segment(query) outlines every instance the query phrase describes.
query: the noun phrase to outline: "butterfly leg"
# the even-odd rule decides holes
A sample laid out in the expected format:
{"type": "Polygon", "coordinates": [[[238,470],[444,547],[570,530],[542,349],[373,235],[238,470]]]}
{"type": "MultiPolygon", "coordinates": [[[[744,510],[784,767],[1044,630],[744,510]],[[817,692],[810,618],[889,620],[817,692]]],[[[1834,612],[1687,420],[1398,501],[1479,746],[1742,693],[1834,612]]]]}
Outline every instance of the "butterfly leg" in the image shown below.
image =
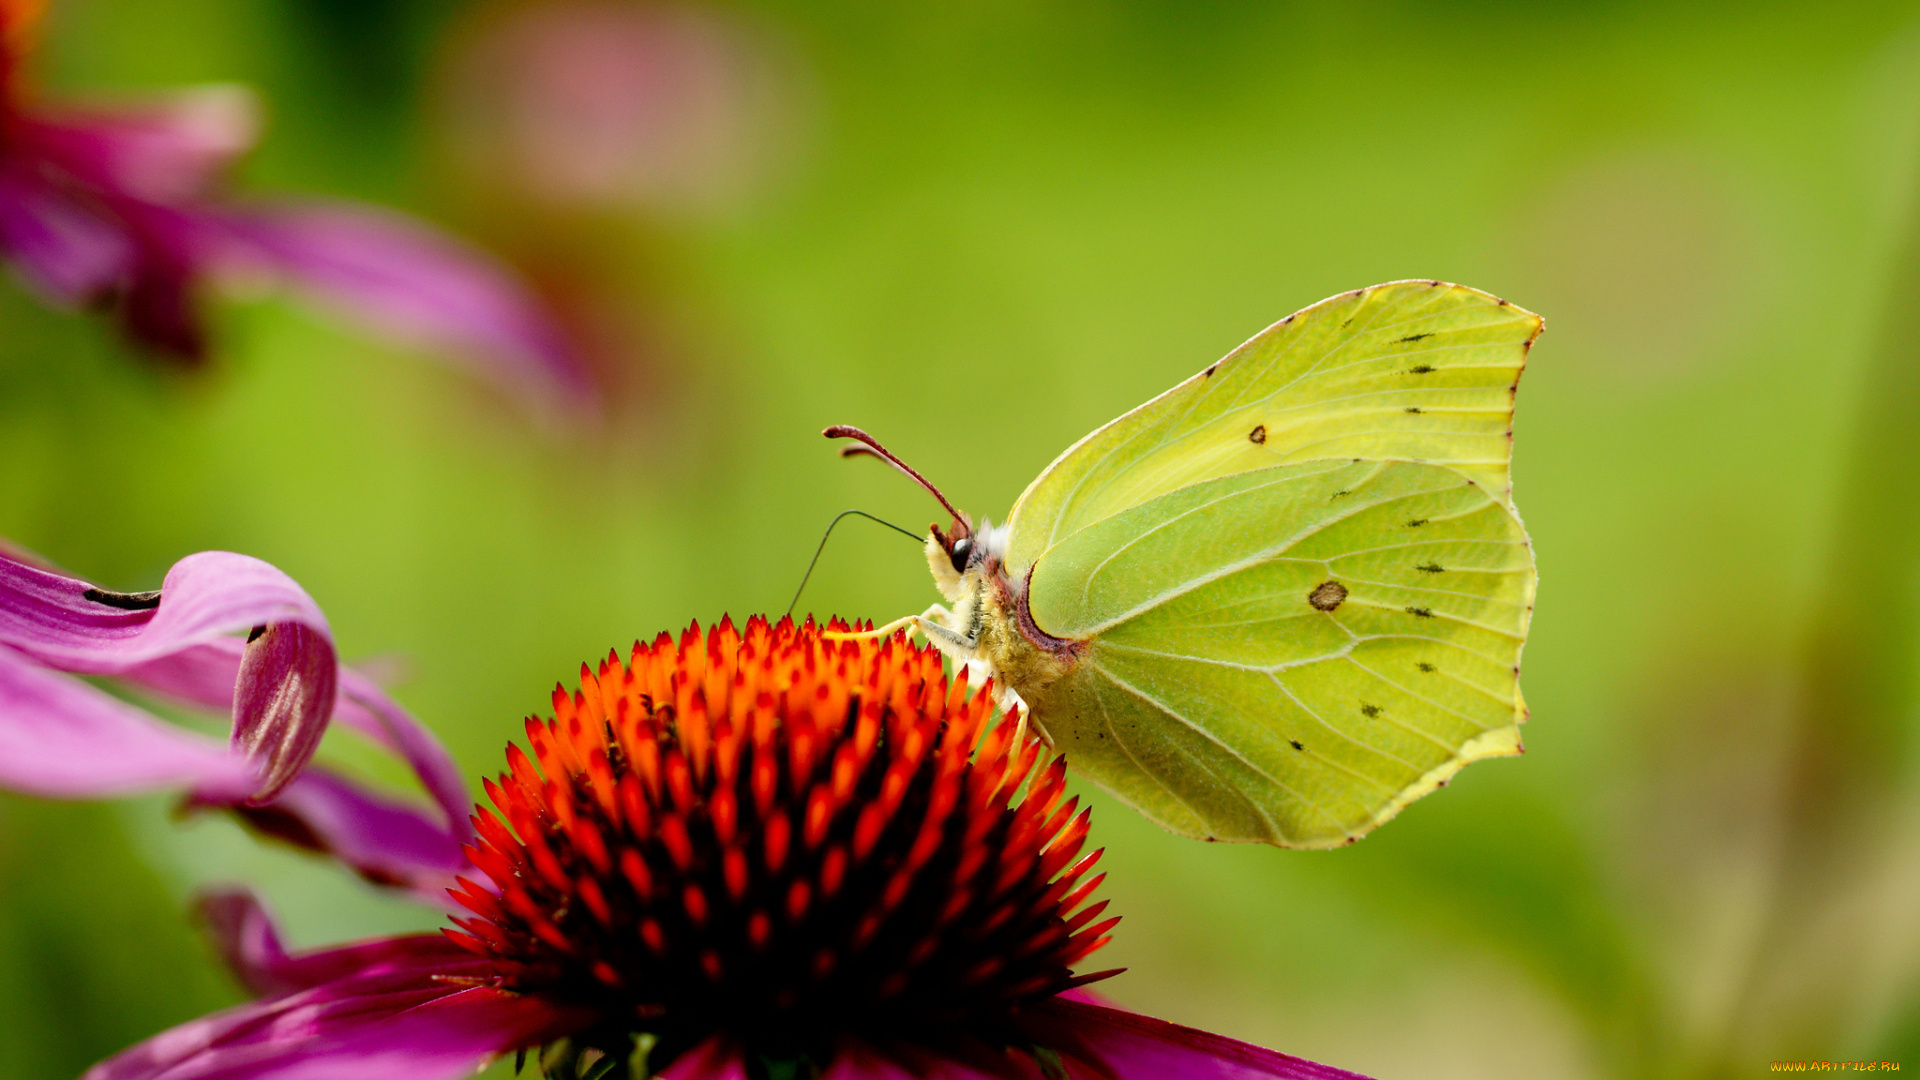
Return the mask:
{"type": "MultiPolygon", "coordinates": [[[[974,673],[987,679],[995,675],[992,664],[979,654],[979,620],[971,620],[971,634],[953,629],[948,623],[956,619],[955,613],[937,603],[919,615],[906,616],[869,631],[824,632],[822,636],[830,639],[885,638],[902,629],[919,634],[941,653],[964,667],[980,669],[974,673]]],[[[1011,717],[1017,714],[1016,745],[1023,744],[1029,730],[1027,705],[1011,685],[995,679],[996,703],[1003,715],[1011,717]]]]}
{"type": "Polygon", "coordinates": [[[906,616],[876,628],[862,631],[820,631],[820,637],[830,640],[851,640],[874,639],[883,640],[903,628],[911,631],[917,628],[915,624],[920,616],[906,616]]]}
{"type": "Polygon", "coordinates": [[[832,640],[873,639],[882,640],[903,629],[920,634],[948,655],[955,655],[942,646],[942,641],[949,637],[957,641],[964,640],[943,625],[942,620],[951,617],[947,609],[937,603],[921,614],[905,616],[871,630],[859,631],[822,631],[821,637],[832,640]]]}
{"type": "Polygon", "coordinates": [[[977,623],[964,632],[953,628],[952,623],[957,620],[955,614],[942,605],[934,605],[920,616],[910,617],[913,627],[938,650],[961,663],[974,659],[979,645],[979,632],[977,623]]]}

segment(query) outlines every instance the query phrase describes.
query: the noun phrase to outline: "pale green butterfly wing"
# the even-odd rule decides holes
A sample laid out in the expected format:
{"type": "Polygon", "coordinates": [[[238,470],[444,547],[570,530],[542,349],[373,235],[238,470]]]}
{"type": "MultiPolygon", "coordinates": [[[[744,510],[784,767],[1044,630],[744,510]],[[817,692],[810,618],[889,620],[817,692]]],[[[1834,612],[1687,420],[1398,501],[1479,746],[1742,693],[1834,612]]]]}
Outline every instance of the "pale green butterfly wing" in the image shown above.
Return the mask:
{"type": "Polygon", "coordinates": [[[1077,770],[1166,827],[1189,835],[1307,847],[1336,846],[1364,834],[1477,758],[1518,753],[1525,708],[1517,688],[1518,666],[1536,580],[1528,538],[1503,500],[1461,471],[1412,462],[1321,461],[1264,468],[1192,484],[1133,506],[1077,531],[1046,552],[1030,584],[1033,621],[1049,634],[1087,642],[1073,671],[1028,696],[1034,721],[1077,770]]]}
{"type": "Polygon", "coordinates": [[[1393,282],[1338,295],[1314,305],[1265,330],[1210,368],[1090,434],[1059,457],[1031,484],[1012,510],[1007,567],[1017,577],[1051,545],[1110,514],[1199,481],[1283,463],[1329,458],[1424,460],[1458,469],[1503,503],[1508,500],[1512,402],[1528,348],[1543,326],[1540,317],[1478,290],[1439,282],[1393,282]]]}

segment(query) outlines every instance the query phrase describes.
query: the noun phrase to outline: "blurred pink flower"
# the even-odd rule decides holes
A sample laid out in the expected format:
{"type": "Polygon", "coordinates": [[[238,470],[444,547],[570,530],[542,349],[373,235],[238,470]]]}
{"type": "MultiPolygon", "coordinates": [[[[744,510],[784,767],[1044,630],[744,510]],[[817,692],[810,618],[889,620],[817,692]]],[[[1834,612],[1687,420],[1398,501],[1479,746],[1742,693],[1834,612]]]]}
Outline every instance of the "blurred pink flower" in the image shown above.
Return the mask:
{"type": "Polygon", "coordinates": [[[309,596],[290,577],[261,560],[226,552],[201,552],[176,562],[157,593],[118,594],[50,569],[0,542],[0,788],[53,798],[96,799],[157,790],[182,790],[192,806],[228,808],[267,832],[336,857],[372,881],[436,894],[462,866],[468,798],[459,773],[437,740],[368,678],[338,664],[327,621],[309,596]],[[342,777],[308,765],[331,720],[339,720],[408,762],[439,807],[437,815],[365,791],[342,777]],[[189,706],[215,709],[232,716],[227,745],[164,721],[78,676],[96,677],[189,706]]]}
{"type": "Polygon", "coordinates": [[[763,36],[705,7],[610,0],[562,0],[514,6],[484,19],[454,51],[441,97],[448,132],[472,180],[556,206],[615,208],[631,204],[657,212],[712,210],[738,199],[779,152],[790,131],[798,86],[763,36]]]}
{"type": "Polygon", "coordinates": [[[1111,927],[1085,845],[1089,817],[1064,790],[1064,762],[1044,763],[1040,742],[992,713],[993,694],[946,680],[938,653],[904,640],[828,640],[817,625],[759,620],[660,637],[582,672],[579,692],[555,691],[553,720],[527,720],[530,754],[510,745],[507,771],[486,786],[496,810],[476,807],[468,869],[451,895],[470,913],[440,935],[405,936],[289,955],[263,909],[243,891],[220,891],[201,905],[223,954],[258,1000],[172,1029],[97,1065],[84,1080],[255,1080],[360,1076],[437,1080],[469,1075],[500,1054],[537,1049],[541,1072],[554,1080],[658,1076],[665,1080],[735,1080],[771,1076],[861,1080],[1357,1080],[1355,1074],[1106,1006],[1079,988],[1116,971],[1077,975],[1070,968],[1105,943],[1111,927]]]}
{"type": "Polygon", "coordinates": [[[534,394],[543,405],[581,406],[592,403],[593,385],[575,351],[543,306],[499,263],[462,242],[394,212],[344,203],[254,204],[233,201],[223,192],[226,170],[256,139],[252,100],[239,88],[212,88],[116,109],[86,110],[39,104],[25,90],[20,69],[38,5],[30,0],[0,0],[0,252],[34,290],[51,302],[70,307],[110,306],[129,337],[157,353],[192,362],[208,350],[198,295],[207,281],[231,284],[262,277],[296,286],[384,333],[461,359],[516,394],[534,394]]]}

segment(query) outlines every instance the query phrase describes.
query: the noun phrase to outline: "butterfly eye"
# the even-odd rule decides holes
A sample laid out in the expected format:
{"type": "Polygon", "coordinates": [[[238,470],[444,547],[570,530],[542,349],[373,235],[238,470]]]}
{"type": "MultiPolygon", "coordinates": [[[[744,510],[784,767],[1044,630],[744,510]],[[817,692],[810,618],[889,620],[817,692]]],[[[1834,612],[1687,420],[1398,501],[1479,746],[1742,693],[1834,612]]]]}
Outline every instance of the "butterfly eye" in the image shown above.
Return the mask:
{"type": "Polygon", "coordinates": [[[973,545],[972,538],[964,537],[954,543],[950,551],[950,560],[954,570],[958,573],[964,574],[973,545]]]}

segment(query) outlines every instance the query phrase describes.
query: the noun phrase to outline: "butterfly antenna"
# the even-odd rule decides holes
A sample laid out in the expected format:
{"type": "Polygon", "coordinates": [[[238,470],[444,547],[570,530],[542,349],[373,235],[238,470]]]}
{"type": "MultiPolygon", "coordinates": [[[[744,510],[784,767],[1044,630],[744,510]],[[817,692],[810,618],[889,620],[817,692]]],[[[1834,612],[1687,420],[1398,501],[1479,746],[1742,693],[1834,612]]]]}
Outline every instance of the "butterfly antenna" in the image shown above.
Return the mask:
{"type": "Polygon", "coordinates": [[[849,438],[857,440],[864,447],[849,447],[842,450],[843,457],[870,453],[888,463],[914,480],[937,499],[952,516],[955,522],[968,523],[969,519],[955,508],[935,486],[917,471],[896,456],[870,435],[857,427],[836,425],[825,429],[822,434],[830,439],[849,438]]]}
{"type": "Polygon", "coordinates": [[[833,530],[842,519],[850,515],[857,515],[869,519],[903,534],[918,543],[924,543],[924,538],[904,528],[857,509],[848,509],[836,515],[825,531],[799,586],[783,617],[791,615],[816,565],[833,530]]]}

